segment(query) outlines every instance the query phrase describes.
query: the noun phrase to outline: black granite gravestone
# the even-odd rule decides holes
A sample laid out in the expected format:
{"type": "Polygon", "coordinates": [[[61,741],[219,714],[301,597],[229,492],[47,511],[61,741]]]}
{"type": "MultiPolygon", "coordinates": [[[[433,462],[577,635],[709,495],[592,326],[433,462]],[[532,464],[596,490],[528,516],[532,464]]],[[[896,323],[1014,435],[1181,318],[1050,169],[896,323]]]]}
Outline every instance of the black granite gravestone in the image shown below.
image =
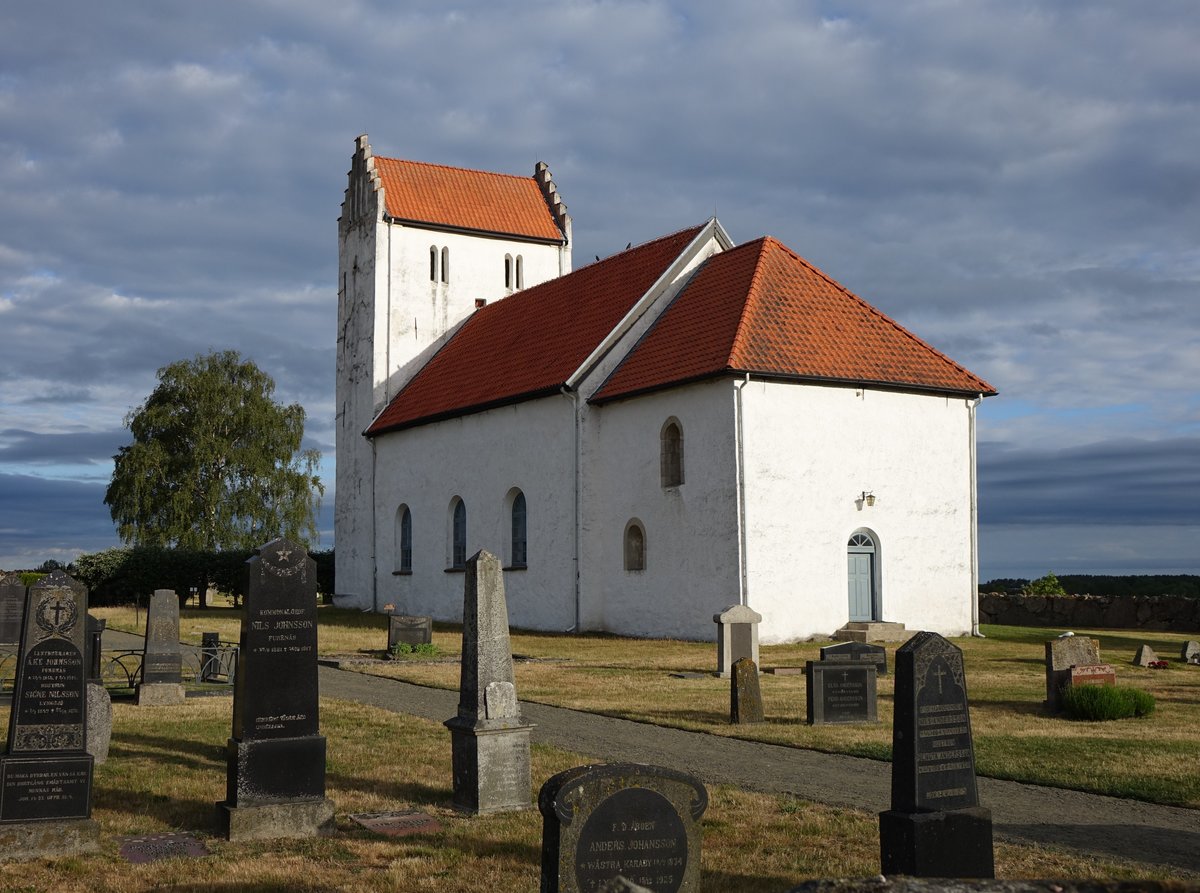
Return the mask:
{"type": "Polygon", "coordinates": [[[19,645],[26,598],[26,588],[19,574],[13,573],[0,577],[0,645],[19,645]]]}
{"type": "Polygon", "coordinates": [[[920,632],[896,651],[896,669],[891,810],[879,814],[882,873],[929,877],[994,877],[991,813],[979,807],[962,650],[936,633],[920,632]]]}
{"type": "Polygon", "coordinates": [[[761,723],[765,720],[758,669],[755,663],[748,658],[741,658],[733,663],[731,678],[731,705],[730,722],[734,724],[761,723]]]}
{"type": "Polygon", "coordinates": [[[553,776],[542,786],[537,803],[543,818],[541,893],[591,893],[619,876],[660,893],[700,891],[701,838],[699,822],[708,805],[707,789],[696,778],[676,770],[635,763],[576,767],[553,776]]]}
{"type": "Polygon", "coordinates": [[[26,858],[92,850],[98,843],[97,825],[90,820],[93,760],[86,750],[87,715],[85,650],[86,642],[87,588],[60,571],[54,571],[28,589],[8,733],[8,753],[0,758],[0,825],[3,829],[0,856],[26,858]]]}
{"type": "Polygon", "coordinates": [[[420,616],[398,615],[389,615],[388,646],[389,650],[400,644],[413,645],[432,644],[432,618],[428,616],[420,616]]]}
{"type": "Polygon", "coordinates": [[[158,589],[153,592],[148,606],[141,682],[138,687],[137,700],[138,705],[160,706],[184,703],[185,694],[181,679],[182,661],[180,643],[179,598],[171,589],[158,589]]]}
{"type": "Polygon", "coordinates": [[[859,642],[851,641],[828,646],[820,647],[820,661],[844,663],[873,663],[877,668],[877,675],[887,675],[887,653],[885,647],[859,642]]]}
{"type": "Polygon", "coordinates": [[[228,839],[259,839],[312,836],[332,830],[334,807],[325,796],[326,739],[319,734],[318,710],[316,564],[302,547],[281,538],[264,545],[247,563],[249,577],[242,616],[240,660],[235,686],[232,736],[227,747],[227,799],[216,805],[228,839]]]}
{"type": "Polygon", "coordinates": [[[805,666],[806,686],[807,720],[808,724],[839,724],[870,723],[878,721],[877,708],[876,665],[869,662],[847,663],[808,661],[805,666]]]}

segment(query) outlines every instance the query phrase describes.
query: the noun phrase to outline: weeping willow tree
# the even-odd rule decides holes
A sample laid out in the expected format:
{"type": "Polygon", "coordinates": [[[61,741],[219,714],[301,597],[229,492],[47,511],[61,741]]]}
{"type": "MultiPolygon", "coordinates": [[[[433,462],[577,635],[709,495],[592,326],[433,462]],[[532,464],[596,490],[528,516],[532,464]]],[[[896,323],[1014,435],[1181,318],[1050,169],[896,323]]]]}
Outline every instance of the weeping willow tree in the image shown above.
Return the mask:
{"type": "Polygon", "coordinates": [[[157,370],[158,384],[143,404],[125,417],[134,442],[120,448],[105,499],[121,539],[129,545],[169,547],[210,552],[254,548],[275,537],[283,536],[308,546],[317,541],[316,516],[324,486],[315,472],[321,453],[301,448],[306,411],[298,403],[283,407],[272,398],[275,386],[271,377],[234,351],[223,351],[173,363],[157,370]]]}

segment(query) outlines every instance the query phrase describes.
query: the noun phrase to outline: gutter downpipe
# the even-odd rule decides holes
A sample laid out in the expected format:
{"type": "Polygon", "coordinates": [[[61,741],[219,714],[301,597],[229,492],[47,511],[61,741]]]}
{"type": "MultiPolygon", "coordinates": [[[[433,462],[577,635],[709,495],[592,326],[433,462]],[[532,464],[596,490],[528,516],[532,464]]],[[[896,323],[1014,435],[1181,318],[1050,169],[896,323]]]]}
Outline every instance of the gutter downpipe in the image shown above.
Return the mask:
{"type": "Polygon", "coordinates": [[[572,402],[574,446],[573,453],[574,468],[573,473],[574,484],[573,509],[574,518],[573,545],[574,599],[574,623],[565,632],[575,633],[579,630],[581,622],[580,550],[582,521],[581,516],[581,421],[579,407],[579,392],[564,385],[559,392],[563,395],[570,398],[572,402]]]}
{"type": "Polygon", "coordinates": [[[985,638],[979,628],[979,568],[978,545],[978,501],[977,484],[976,409],[982,403],[983,395],[979,394],[976,398],[967,401],[969,417],[970,492],[970,532],[971,554],[972,620],[971,636],[985,638]]]}
{"type": "Polygon", "coordinates": [[[747,552],[748,540],[746,526],[746,506],[744,456],[743,411],[742,390],[750,381],[750,374],[746,373],[742,382],[735,384],[735,428],[736,444],[735,457],[737,500],[738,546],[739,554],[739,604],[748,606],[748,557],[747,552]]]}
{"type": "Polygon", "coordinates": [[[375,488],[377,468],[377,454],[375,438],[371,438],[372,480],[371,497],[371,537],[372,593],[372,613],[378,613],[378,571],[376,529],[376,503],[375,488]]]}

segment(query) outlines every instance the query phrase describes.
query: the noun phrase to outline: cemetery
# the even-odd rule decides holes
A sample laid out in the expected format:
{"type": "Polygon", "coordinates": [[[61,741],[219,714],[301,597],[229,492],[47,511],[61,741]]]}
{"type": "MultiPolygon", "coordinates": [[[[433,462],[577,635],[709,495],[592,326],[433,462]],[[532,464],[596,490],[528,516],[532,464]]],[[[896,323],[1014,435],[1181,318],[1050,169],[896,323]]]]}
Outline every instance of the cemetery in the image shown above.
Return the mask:
{"type": "Polygon", "coordinates": [[[464,626],[317,607],[304,552],[278,540],[254,558],[245,608],[171,609],[86,608],[86,594],[71,603],[103,624],[71,621],[65,580],[22,627],[24,665],[11,694],[9,752],[0,762],[0,789],[17,805],[11,817],[0,798],[0,884],[71,889],[235,882],[307,890],[360,886],[388,890],[595,890],[616,870],[647,889],[784,891],[810,878],[904,874],[987,878],[1088,877],[1192,880],[1200,876],[1200,857],[1181,857],[1192,830],[1157,854],[1081,848],[994,818],[1012,809],[991,779],[1007,778],[1199,809],[1200,670],[1189,662],[1198,650],[1189,634],[1079,630],[1073,636],[1017,627],[985,627],[986,639],[946,639],[928,632],[886,647],[824,641],[762,646],[735,623],[721,644],[510,631],[499,562],[485,552],[470,560],[464,626]],[[555,745],[557,716],[540,705],[571,708],[582,724],[636,720],[634,739],[662,727],[703,733],[645,760],[608,759],[555,745]],[[84,631],[101,627],[114,644],[141,637],[143,666],[129,690],[113,688],[107,760],[92,756],[92,691],[102,655],[89,649],[84,631]],[[1066,719],[1047,703],[1062,685],[1102,685],[1111,680],[1155,695],[1161,707],[1142,719],[1089,724],[1066,719]],[[218,697],[143,696],[147,685],[179,686],[177,660],[214,638],[241,645],[235,682],[218,697]],[[856,776],[827,779],[852,788],[871,778],[867,797],[800,799],[779,770],[780,753],[802,763],[820,752],[870,758],[856,776]],[[434,706],[388,708],[356,692],[413,682],[434,706]],[[30,710],[85,697],[88,710],[56,717],[56,735],[29,731],[30,710]],[[747,764],[702,771],[706,739],[747,747],[747,764]],[[45,766],[62,779],[44,806],[12,792],[45,766]],[[437,656],[384,659],[398,637],[435,646],[437,656]],[[36,636],[55,650],[52,675],[29,658],[36,636]],[[1137,665],[1144,649],[1168,659],[1165,672],[1137,665]]]}

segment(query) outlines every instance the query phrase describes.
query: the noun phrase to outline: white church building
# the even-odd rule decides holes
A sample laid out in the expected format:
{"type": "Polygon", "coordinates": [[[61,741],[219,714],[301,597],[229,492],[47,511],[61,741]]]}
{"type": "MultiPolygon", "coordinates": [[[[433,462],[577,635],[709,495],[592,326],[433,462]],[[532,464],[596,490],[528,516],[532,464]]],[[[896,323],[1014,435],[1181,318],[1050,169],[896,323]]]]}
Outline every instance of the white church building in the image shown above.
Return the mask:
{"type": "Polygon", "coordinates": [[[884,620],[950,635],[970,632],[977,623],[975,408],[994,388],[928,345],[769,236],[737,245],[714,218],[572,270],[570,218],[544,163],[526,178],[374,156],[364,136],[358,138],[339,224],[335,534],[337,605],[460,620],[465,558],[482,548],[501,556],[513,627],[712,639],[714,614],[739,603],[762,614],[761,641],[780,642],[833,633],[849,621],[884,620]]]}

